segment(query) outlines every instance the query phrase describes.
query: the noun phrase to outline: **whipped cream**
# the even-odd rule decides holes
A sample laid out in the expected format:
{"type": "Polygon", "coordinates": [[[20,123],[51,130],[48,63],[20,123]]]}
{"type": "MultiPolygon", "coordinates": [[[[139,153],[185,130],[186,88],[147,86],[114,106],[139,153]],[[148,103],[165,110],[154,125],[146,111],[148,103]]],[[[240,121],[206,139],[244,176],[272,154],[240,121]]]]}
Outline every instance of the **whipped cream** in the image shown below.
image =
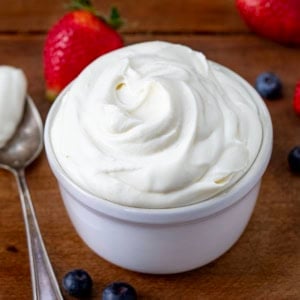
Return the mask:
{"type": "Polygon", "coordinates": [[[0,148],[4,147],[13,135],[19,123],[22,119],[27,88],[27,81],[25,76],[22,70],[14,67],[8,66],[0,66],[0,148]]]}
{"type": "Polygon", "coordinates": [[[262,141],[262,128],[258,106],[250,95],[247,87],[235,78],[227,69],[207,60],[203,54],[181,45],[157,41],[133,45],[109,53],[100,57],[87,67],[72,84],[62,98],[51,129],[51,138],[54,151],[61,166],[71,179],[84,189],[101,198],[123,205],[144,208],[167,208],[183,206],[205,200],[227,189],[243,175],[255,160],[262,141]]]}

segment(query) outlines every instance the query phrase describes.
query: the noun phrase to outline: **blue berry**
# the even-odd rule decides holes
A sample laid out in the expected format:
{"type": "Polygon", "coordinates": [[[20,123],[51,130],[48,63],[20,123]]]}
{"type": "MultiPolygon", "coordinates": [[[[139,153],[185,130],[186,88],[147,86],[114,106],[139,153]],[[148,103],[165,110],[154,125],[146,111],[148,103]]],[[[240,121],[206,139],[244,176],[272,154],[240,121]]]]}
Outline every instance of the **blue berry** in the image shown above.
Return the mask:
{"type": "Polygon", "coordinates": [[[300,146],[296,146],[290,151],[288,157],[288,161],[290,169],[293,173],[299,173],[300,175],[300,146]]]}
{"type": "Polygon", "coordinates": [[[82,297],[86,296],[90,294],[92,290],[92,280],[90,276],[85,270],[79,269],[74,269],[66,274],[63,279],[63,285],[64,289],[68,292],[69,295],[76,297],[82,297]]]}
{"type": "Polygon", "coordinates": [[[102,300],[136,300],[137,298],[137,294],[134,288],[130,285],[124,282],[114,282],[106,287],[103,291],[102,296],[102,300]]]}
{"type": "Polygon", "coordinates": [[[261,74],[256,78],[255,88],[262,97],[269,99],[275,99],[280,97],[282,93],[282,85],[280,80],[276,74],[269,72],[265,72],[261,74]]]}

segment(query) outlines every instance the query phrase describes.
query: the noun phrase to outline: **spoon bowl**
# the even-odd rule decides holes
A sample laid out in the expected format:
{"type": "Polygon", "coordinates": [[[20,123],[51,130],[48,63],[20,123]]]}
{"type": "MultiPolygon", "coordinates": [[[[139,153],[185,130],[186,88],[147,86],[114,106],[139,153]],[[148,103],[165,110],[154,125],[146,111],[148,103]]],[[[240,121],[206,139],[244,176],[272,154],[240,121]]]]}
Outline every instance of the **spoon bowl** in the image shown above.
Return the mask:
{"type": "Polygon", "coordinates": [[[0,167],[11,171],[14,169],[18,169],[27,167],[40,153],[43,147],[43,127],[41,119],[37,110],[31,98],[27,96],[24,109],[24,114],[22,119],[14,135],[9,141],[4,148],[0,149],[0,167]]]}
{"type": "Polygon", "coordinates": [[[33,300],[63,300],[62,296],[41,235],[29,192],[25,178],[25,169],[29,164],[35,160],[40,153],[43,147],[43,125],[37,109],[34,104],[33,100],[28,96],[26,98],[23,116],[21,121],[12,137],[4,147],[0,149],[0,167],[13,173],[17,181],[25,227],[29,255],[33,296],[33,300]]]}

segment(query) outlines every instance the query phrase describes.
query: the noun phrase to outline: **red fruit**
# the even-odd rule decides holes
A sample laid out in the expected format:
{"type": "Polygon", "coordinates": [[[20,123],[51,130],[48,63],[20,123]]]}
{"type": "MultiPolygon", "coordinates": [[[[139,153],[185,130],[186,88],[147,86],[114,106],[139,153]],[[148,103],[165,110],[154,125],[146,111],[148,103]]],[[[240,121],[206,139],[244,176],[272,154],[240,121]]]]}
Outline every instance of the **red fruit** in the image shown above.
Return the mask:
{"type": "Polygon", "coordinates": [[[251,30],[263,36],[278,42],[289,44],[296,44],[300,45],[300,0],[236,0],[236,5],[242,17],[251,30]]]}
{"type": "Polygon", "coordinates": [[[298,81],[298,83],[296,85],[294,96],[293,103],[293,107],[295,112],[300,116],[300,81],[298,81]]]}
{"type": "Polygon", "coordinates": [[[69,83],[93,60],[103,54],[123,46],[123,42],[121,36],[103,20],[94,15],[91,11],[83,10],[75,10],[64,15],[50,30],[46,38],[43,55],[44,71],[47,92],[46,93],[47,98],[53,100],[62,89],[69,83]]]}

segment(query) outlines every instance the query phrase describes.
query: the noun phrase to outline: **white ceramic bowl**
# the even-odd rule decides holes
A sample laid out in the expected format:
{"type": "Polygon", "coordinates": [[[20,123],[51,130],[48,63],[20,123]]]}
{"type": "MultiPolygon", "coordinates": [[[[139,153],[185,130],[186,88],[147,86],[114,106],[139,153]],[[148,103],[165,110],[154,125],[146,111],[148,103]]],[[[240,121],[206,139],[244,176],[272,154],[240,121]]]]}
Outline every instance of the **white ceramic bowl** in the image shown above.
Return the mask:
{"type": "Polygon", "coordinates": [[[165,209],[145,209],[128,207],[115,204],[95,196],[82,189],[68,177],[58,162],[53,151],[50,138],[51,125],[65,91],[57,98],[48,115],[45,128],[45,147],[49,163],[57,179],[65,206],[73,224],[80,236],[88,246],[104,259],[124,268],[145,273],[159,274],[176,273],[191,270],[209,263],[223,254],[236,242],[243,232],[251,216],[260,188],[261,178],[268,164],[272,149],[272,125],[269,113],[263,101],[249,84],[233,72],[225,68],[237,81],[246,86],[253,99],[259,106],[263,129],[263,139],[261,147],[256,159],[246,174],[228,190],[206,201],[184,207],[165,209]]]}

